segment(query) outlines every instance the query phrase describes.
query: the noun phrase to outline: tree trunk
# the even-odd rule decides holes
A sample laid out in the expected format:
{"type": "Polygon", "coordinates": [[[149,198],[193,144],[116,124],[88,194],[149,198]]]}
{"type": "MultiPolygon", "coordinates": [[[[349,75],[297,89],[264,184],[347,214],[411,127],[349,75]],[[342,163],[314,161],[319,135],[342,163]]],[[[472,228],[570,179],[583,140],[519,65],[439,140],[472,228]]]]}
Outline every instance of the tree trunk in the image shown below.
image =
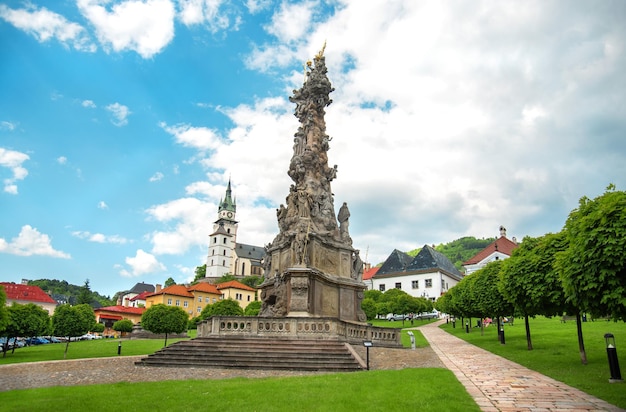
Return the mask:
{"type": "Polygon", "coordinates": [[[64,359],[66,359],[66,356],[68,349],[71,337],[68,336],[66,344],[66,347],[64,353],[64,359]]]}
{"type": "Polygon", "coordinates": [[[532,345],[530,329],[529,322],[529,317],[526,313],[525,318],[525,324],[526,332],[527,346],[528,350],[533,350],[533,346],[532,345]]]}
{"type": "Polygon", "coordinates": [[[165,336],[165,340],[164,347],[168,346],[167,345],[167,340],[168,334],[166,331],[165,336]]]}
{"type": "Polygon", "coordinates": [[[579,350],[582,364],[586,365],[588,363],[585,349],[584,345],[584,341],[582,331],[582,325],[580,313],[579,311],[576,315],[577,332],[578,336],[579,350]]]}
{"type": "Polygon", "coordinates": [[[502,343],[501,330],[501,317],[499,316],[497,316],[497,332],[498,340],[501,344],[502,343]]]}

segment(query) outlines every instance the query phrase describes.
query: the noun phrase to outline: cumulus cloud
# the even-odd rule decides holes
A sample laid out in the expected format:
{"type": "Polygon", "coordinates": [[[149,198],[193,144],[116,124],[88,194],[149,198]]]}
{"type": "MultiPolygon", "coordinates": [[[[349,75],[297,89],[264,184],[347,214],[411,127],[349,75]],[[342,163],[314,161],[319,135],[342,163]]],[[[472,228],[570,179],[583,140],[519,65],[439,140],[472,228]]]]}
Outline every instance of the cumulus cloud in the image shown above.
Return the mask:
{"type": "Polygon", "coordinates": [[[174,36],[174,22],[175,12],[173,2],[169,0],[130,0],[112,4],[108,1],[92,0],[78,0],[77,4],[80,11],[90,22],[95,28],[98,39],[106,49],[112,49],[117,52],[128,50],[133,50],[144,58],[149,58],[161,52],[172,40],[174,36]]]}
{"type": "Polygon", "coordinates": [[[114,125],[120,127],[128,124],[128,116],[132,113],[127,106],[121,104],[117,102],[116,103],[110,104],[106,106],[106,110],[107,110],[111,113],[113,117],[111,121],[114,125]]]}
{"type": "Polygon", "coordinates": [[[221,138],[216,130],[211,129],[204,127],[196,127],[186,124],[181,124],[170,126],[163,122],[158,125],[168,133],[175,137],[176,142],[186,147],[194,148],[203,151],[214,150],[220,147],[224,144],[221,138]]]}
{"type": "Polygon", "coordinates": [[[0,17],[18,28],[32,35],[40,42],[45,42],[52,39],[55,39],[65,46],[70,46],[81,51],[95,52],[96,48],[86,31],[81,25],[69,21],[64,17],[56,13],[52,12],[44,7],[38,8],[29,3],[26,8],[18,9],[12,9],[4,5],[0,5],[0,17]]]}
{"type": "Polygon", "coordinates": [[[18,189],[16,183],[17,181],[22,180],[28,175],[28,170],[21,165],[30,158],[27,154],[16,151],[5,149],[0,147],[0,167],[8,168],[11,172],[12,176],[8,178],[4,179],[4,192],[11,194],[18,194],[18,189]]]}
{"type": "MultiPolygon", "coordinates": [[[[229,15],[233,14],[234,10],[228,8],[229,3],[222,0],[179,0],[178,4],[180,9],[179,14],[179,18],[184,24],[188,26],[200,24],[204,24],[210,31],[214,33],[220,30],[228,29],[231,24],[231,19],[229,15]]],[[[239,18],[235,14],[233,17],[236,24],[239,20],[239,18]]]]}
{"type": "Polygon", "coordinates": [[[160,172],[156,172],[153,176],[151,176],[149,180],[150,182],[154,182],[162,180],[164,178],[164,174],[160,172]]]}
{"type": "Polygon", "coordinates": [[[106,235],[99,233],[91,233],[87,231],[75,231],[70,234],[78,238],[87,240],[91,242],[100,243],[125,244],[129,242],[128,239],[118,235],[106,235]]]}
{"type": "Polygon", "coordinates": [[[150,218],[161,223],[171,224],[175,224],[172,230],[166,231],[157,231],[151,234],[151,240],[153,244],[152,253],[157,255],[166,254],[183,254],[193,247],[204,246],[207,241],[207,222],[214,220],[214,204],[207,203],[194,198],[182,198],[164,204],[153,206],[146,211],[150,218]]]}
{"type": "Polygon", "coordinates": [[[130,267],[129,270],[120,265],[116,265],[116,268],[120,270],[120,274],[125,277],[134,277],[162,272],[166,270],[166,266],[159,262],[155,256],[141,249],[137,249],[135,257],[127,257],[124,262],[130,267]]]}
{"type": "Polygon", "coordinates": [[[99,201],[97,207],[100,209],[107,209],[109,208],[106,202],[102,201],[99,201]]]}
{"type": "Polygon", "coordinates": [[[4,253],[22,256],[48,256],[57,258],[70,259],[70,255],[64,252],[56,250],[52,247],[50,236],[40,233],[37,229],[25,224],[21,229],[20,234],[9,242],[0,237],[0,253],[4,253]]]}
{"type": "Polygon", "coordinates": [[[84,107],[89,108],[96,108],[96,104],[91,100],[85,100],[80,104],[84,107]]]}

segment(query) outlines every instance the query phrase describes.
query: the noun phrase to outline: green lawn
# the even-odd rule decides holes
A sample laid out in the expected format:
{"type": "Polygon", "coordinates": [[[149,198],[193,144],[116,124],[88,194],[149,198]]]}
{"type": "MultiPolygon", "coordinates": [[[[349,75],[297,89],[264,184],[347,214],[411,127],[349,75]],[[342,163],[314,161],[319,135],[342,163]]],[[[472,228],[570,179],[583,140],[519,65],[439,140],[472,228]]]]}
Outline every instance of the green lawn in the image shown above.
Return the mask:
{"type": "MultiPolygon", "coordinates": [[[[583,365],[580,358],[575,321],[560,322],[560,318],[538,317],[530,320],[531,336],[534,350],[529,351],[527,348],[524,323],[523,319],[515,319],[514,325],[505,325],[505,346],[497,340],[497,328],[493,325],[485,328],[482,336],[480,328],[470,328],[470,334],[466,332],[460,321],[456,321],[456,329],[450,324],[443,324],[441,328],[458,337],[492,352],[616,405],[626,409],[626,383],[609,383],[610,374],[604,337],[605,333],[614,333],[622,378],[626,378],[626,323],[601,321],[582,323],[583,334],[588,363],[583,365]]],[[[474,326],[477,321],[473,319],[474,326]]]]}
{"type": "Polygon", "coordinates": [[[480,410],[471,397],[450,371],[443,369],[405,369],[390,371],[369,371],[301,377],[246,379],[167,381],[147,383],[123,383],[102,385],[45,388],[0,392],[0,403],[2,411],[39,411],[82,410],[87,407],[100,411],[138,410],[161,411],[221,410],[226,411],[372,411],[406,410],[471,412],[480,410]]]}

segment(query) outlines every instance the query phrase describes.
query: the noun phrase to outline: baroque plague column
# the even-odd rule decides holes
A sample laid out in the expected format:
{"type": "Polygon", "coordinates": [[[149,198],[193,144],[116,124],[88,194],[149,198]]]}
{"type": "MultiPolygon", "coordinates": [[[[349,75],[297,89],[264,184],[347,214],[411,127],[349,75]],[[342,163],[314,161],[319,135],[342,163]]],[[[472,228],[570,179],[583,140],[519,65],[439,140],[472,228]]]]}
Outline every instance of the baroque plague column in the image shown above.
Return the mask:
{"type": "Polygon", "coordinates": [[[345,201],[336,217],[331,182],[337,176],[337,166],[329,167],[327,153],[332,139],[326,134],[325,109],[332,101],[329,96],[333,89],[329,80],[322,49],[306,66],[304,85],[298,90],[294,90],[290,101],[296,104],[295,115],[301,123],[294,137],[293,153],[289,166],[288,174],[293,181],[285,204],[281,204],[277,211],[279,233],[271,243],[266,246],[266,258],[264,264],[266,280],[260,287],[262,304],[260,317],[330,317],[352,322],[366,322],[366,317],[360,306],[366,286],[362,281],[363,263],[359,256],[359,251],[353,248],[348,226],[350,213],[345,201]]]}

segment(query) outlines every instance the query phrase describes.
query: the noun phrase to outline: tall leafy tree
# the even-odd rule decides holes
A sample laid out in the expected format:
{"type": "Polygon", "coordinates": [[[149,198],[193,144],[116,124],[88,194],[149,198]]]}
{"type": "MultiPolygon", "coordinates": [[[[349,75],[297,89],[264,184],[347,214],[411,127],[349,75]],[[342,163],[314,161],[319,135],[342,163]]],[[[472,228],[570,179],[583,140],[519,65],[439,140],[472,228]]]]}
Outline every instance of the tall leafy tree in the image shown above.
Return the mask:
{"type": "MultiPolygon", "coordinates": [[[[123,320],[116,321],[112,326],[113,330],[120,332],[120,338],[123,334],[124,333],[128,333],[132,332],[133,327],[133,323],[131,320],[127,319],[121,319],[123,320]]],[[[130,336],[129,334],[129,338],[130,340],[130,336]]]]}
{"type": "Polygon", "coordinates": [[[499,285],[502,295],[515,306],[515,313],[524,315],[528,350],[533,350],[530,328],[529,317],[537,315],[553,316],[559,315],[568,310],[565,299],[560,278],[554,268],[557,253],[564,250],[566,244],[564,231],[556,234],[547,234],[539,238],[525,237],[519,247],[514,250],[510,258],[504,261],[501,270],[501,281],[499,285]]]}
{"type": "Polygon", "coordinates": [[[88,332],[95,322],[95,317],[90,306],[85,304],[74,306],[67,304],[63,304],[56,307],[55,311],[52,317],[52,325],[53,333],[58,336],[62,336],[67,338],[67,342],[64,353],[65,360],[69,345],[71,340],[88,332]],[[90,316],[88,311],[91,311],[90,316]]]}
{"type": "Polygon", "coordinates": [[[206,319],[212,316],[243,316],[244,312],[238,302],[233,299],[229,298],[227,299],[220,300],[211,305],[206,306],[201,313],[201,318],[206,319]]]}
{"type": "Polygon", "coordinates": [[[568,243],[567,249],[558,256],[557,267],[562,279],[566,297],[582,310],[599,317],[608,316],[616,320],[626,320],[626,255],[625,251],[626,239],[626,191],[616,191],[614,185],[610,185],[604,194],[591,200],[586,197],[580,199],[578,208],[571,212],[565,224],[565,230],[568,243]]]}
{"type": "Polygon", "coordinates": [[[168,334],[173,333],[181,333],[186,330],[188,322],[188,315],[183,309],[177,306],[167,306],[163,304],[156,304],[147,309],[142,315],[141,324],[142,327],[147,330],[157,334],[165,334],[165,341],[164,346],[167,346],[167,342],[168,334]]]}
{"type": "Polygon", "coordinates": [[[174,285],[176,285],[176,283],[172,277],[170,277],[164,281],[164,287],[168,287],[174,285]]]}
{"type": "Polygon", "coordinates": [[[80,289],[79,293],[77,297],[77,304],[91,304],[93,299],[92,294],[89,283],[90,283],[89,279],[86,279],[83,286],[80,289]]]}
{"type": "Polygon", "coordinates": [[[4,331],[8,325],[9,321],[8,311],[6,305],[6,293],[3,286],[0,286],[0,332],[4,331]]]}
{"type": "Polygon", "coordinates": [[[48,330],[50,326],[50,317],[47,311],[34,303],[22,304],[14,303],[8,307],[9,321],[8,325],[3,335],[7,337],[7,343],[10,338],[23,337],[31,337],[45,334],[48,330]]]}
{"type": "Polygon", "coordinates": [[[500,327],[500,319],[505,316],[512,316],[515,307],[508,301],[505,298],[499,290],[498,286],[500,279],[500,272],[503,262],[499,260],[493,261],[471,275],[475,277],[473,285],[473,294],[481,318],[489,316],[497,319],[499,329],[500,327]]]}
{"type": "Polygon", "coordinates": [[[581,310],[597,317],[609,316],[616,320],[626,320],[626,255],[623,248],[626,243],[626,192],[616,191],[614,185],[609,185],[604,194],[592,200],[583,196],[579,201],[579,207],[570,213],[564,227],[568,244],[567,249],[557,255],[556,266],[562,280],[566,297],[571,304],[578,308],[576,319],[581,363],[586,364],[587,360],[582,331],[581,310]]]}
{"type": "Polygon", "coordinates": [[[244,311],[244,315],[247,316],[258,316],[259,313],[261,308],[262,302],[258,300],[251,302],[245,307],[244,311]]]}

